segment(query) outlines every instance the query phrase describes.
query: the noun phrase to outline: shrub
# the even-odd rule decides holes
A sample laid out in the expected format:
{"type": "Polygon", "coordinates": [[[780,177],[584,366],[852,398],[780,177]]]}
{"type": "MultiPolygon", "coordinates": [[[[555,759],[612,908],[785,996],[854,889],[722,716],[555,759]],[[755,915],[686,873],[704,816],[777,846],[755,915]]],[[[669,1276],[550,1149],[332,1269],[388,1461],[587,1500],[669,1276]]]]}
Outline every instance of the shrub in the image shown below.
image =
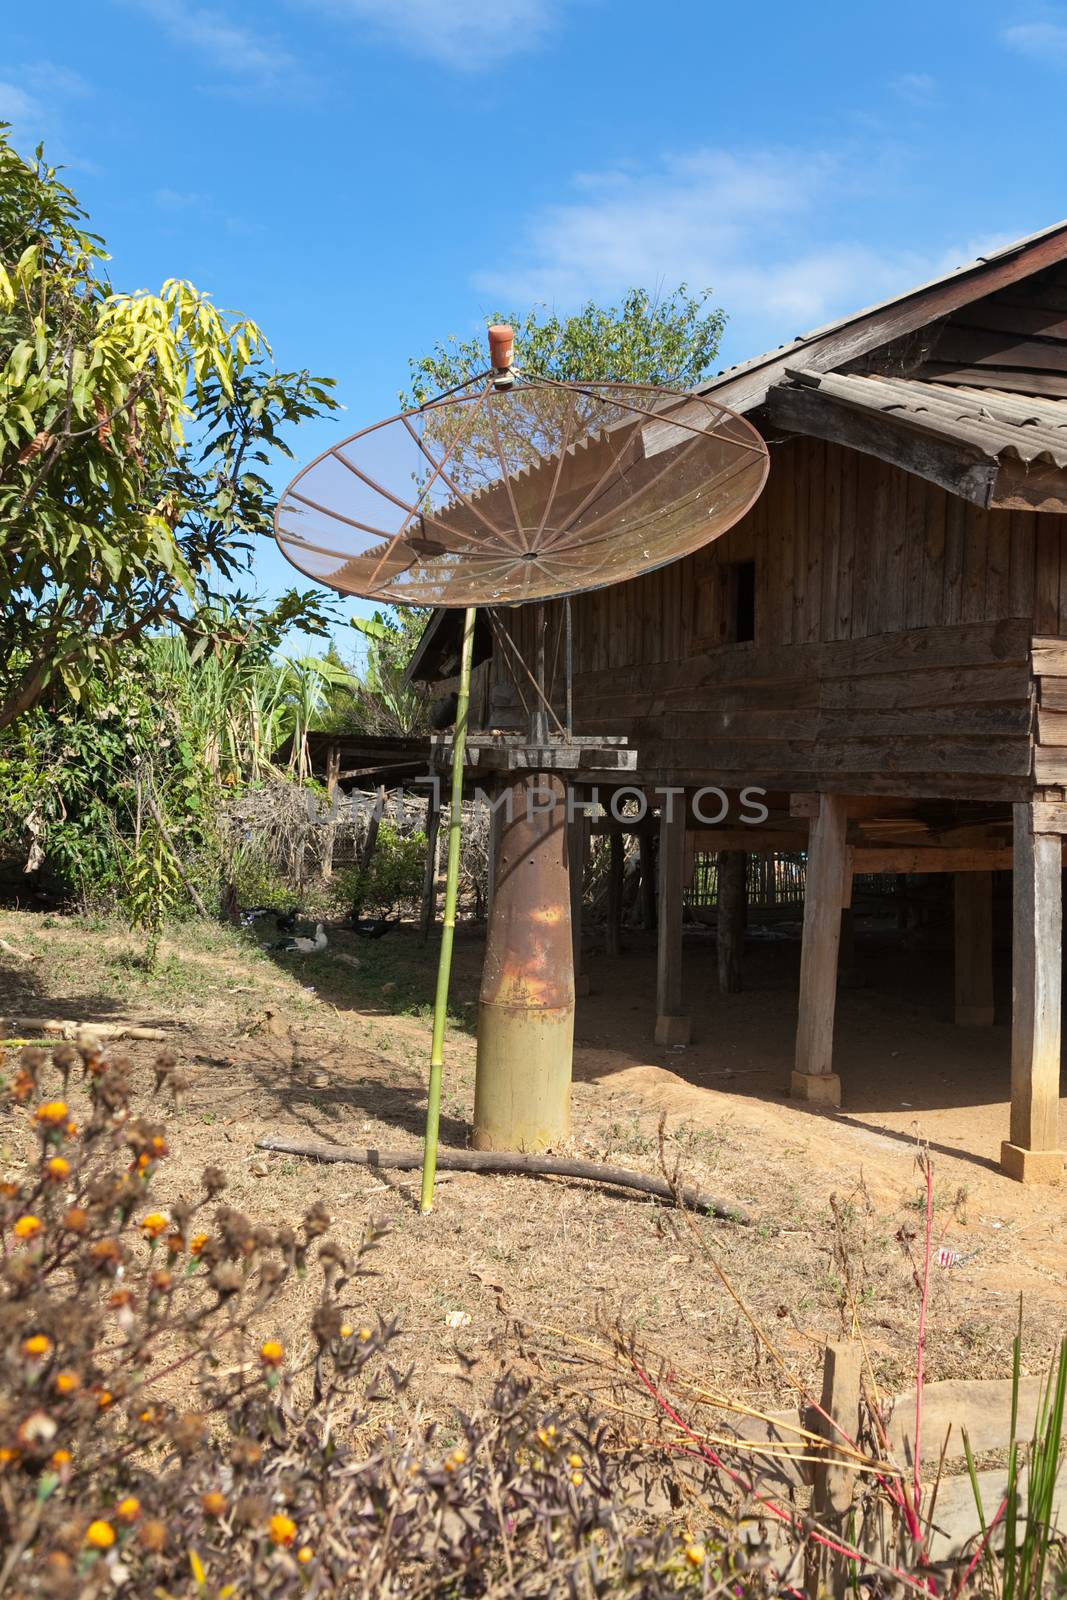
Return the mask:
{"type": "Polygon", "coordinates": [[[367,867],[354,866],[336,874],[333,892],[339,907],[386,916],[403,907],[417,903],[421,895],[428,844],[425,833],[421,831],[404,834],[384,818],[380,823],[375,850],[367,867]]]}
{"type": "MultiPolygon", "coordinates": [[[[370,1402],[405,1387],[383,1356],[397,1330],[367,1317],[358,1291],[383,1231],[371,1224],[353,1260],[332,1239],[325,1208],[312,1204],[299,1227],[258,1224],[220,1201],[226,1177],[208,1167],[194,1196],[161,1207],[151,1190],[170,1152],[165,1124],[134,1114],[129,1065],[88,1045],[24,1051],[2,1097],[13,1131],[33,1141],[23,1172],[0,1189],[0,1230],[5,1250],[0,1284],[0,1587],[23,1597],[166,1596],[400,1596],[570,1593],[663,1596],[704,1584],[706,1552],[666,1531],[639,1537],[620,1520],[621,1489],[636,1462],[585,1408],[564,1416],[514,1376],[502,1379],[488,1407],[448,1431],[417,1425],[362,1455],[351,1446],[352,1424],[367,1421],[370,1402]],[[282,1297],[292,1278],[310,1274],[319,1282],[309,1320],[291,1340],[281,1331],[282,1297]]],[[[159,1057],[154,1096],[183,1087],[174,1059],[159,1057]]],[[[739,1580],[738,1595],[764,1593],[758,1574],[739,1580]]]]}

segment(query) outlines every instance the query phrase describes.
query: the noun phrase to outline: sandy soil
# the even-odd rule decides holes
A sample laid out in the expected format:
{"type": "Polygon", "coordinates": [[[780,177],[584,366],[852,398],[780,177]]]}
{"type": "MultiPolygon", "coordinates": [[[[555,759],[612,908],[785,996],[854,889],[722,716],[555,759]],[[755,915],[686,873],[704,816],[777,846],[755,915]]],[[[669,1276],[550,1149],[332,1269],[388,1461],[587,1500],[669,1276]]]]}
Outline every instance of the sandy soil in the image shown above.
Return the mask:
{"type": "MultiPolygon", "coordinates": [[[[351,1243],[373,1215],[393,1225],[366,1291],[365,1316],[398,1316],[402,1357],[416,1361],[415,1393],[435,1411],[491,1382],[519,1321],[547,1346],[605,1323],[629,1327],[644,1345],[755,1398],[782,1394],[782,1384],[691,1232],[668,1207],[617,1191],[565,1180],[444,1175],[433,1215],[417,1216],[414,1178],[260,1152],[255,1141],[267,1134],[391,1149],[419,1141],[435,952],[403,928],[372,944],[336,930],[326,954],[301,961],[265,950],[256,934],[192,928],[169,939],[159,973],[144,975],[129,934],[64,918],[4,913],[0,934],[34,960],[2,956],[0,1007],[5,1014],[159,1022],[185,1063],[193,1084],[170,1122],[175,1154],[161,1180],[160,1199],[192,1188],[203,1164],[220,1162],[232,1177],[226,1200],[270,1222],[294,1217],[321,1195],[351,1243]]],[[[785,1098],[795,1011],[797,945],[785,938],[753,943],[746,964],[746,992],[729,998],[714,994],[714,942],[697,932],[686,943],[686,994],[693,999],[694,1045],[682,1051],[653,1046],[654,954],[646,936],[631,934],[617,964],[591,955],[592,993],[578,1003],[572,1148],[591,1158],[656,1173],[659,1119],[665,1114],[668,1156],[691,1182],[748,1208],[751,1225],[699,1220],[699,1236],[792,1363],[814,1381],[823,1343],[848,1321],[840,1242],[881,1383],[903,1390],[913,1369],[917,1296],[914,1267],[923,1218],[916,1142],[926,1140],[934,1159],[937,1242],[964,1255],[964,1264],[935,1271],[927,1362],[930,1377],[1006,1375],[1022,1296],[1025,1368],[1038,1371],[1067,1325],[1067,1190],[1026,1190],[1000,1175],[994,1161],[1007,1125],[1008,1028],[958,1030],[949,1019],[950,973],[938,951],[902,951],[872,932],[860,945],[865,986],[841,991],[837,1047],[847,1104],[840,1114],[812,1111],[785,1098]]],[[[482,947],[477,930],[460,937],[442,1127],[443,1142],[462,1147],[473,1094],[473,1022],[482,947]]],[[[148,1099],[155,1045],[121,1044],[148,1099]]],[[[12,1128],[0,1129],[0,1166],[16,1172],[24,1153],[12,1128]]]]}

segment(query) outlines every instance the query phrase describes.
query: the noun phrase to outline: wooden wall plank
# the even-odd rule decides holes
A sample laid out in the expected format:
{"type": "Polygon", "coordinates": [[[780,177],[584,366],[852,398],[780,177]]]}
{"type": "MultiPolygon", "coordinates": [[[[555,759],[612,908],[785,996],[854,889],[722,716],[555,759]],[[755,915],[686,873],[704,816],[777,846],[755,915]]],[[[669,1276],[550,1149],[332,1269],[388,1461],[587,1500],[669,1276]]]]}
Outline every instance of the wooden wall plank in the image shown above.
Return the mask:
{"type": "Polygon", "coordinates": [[[1034,616],[1036,546],[1038,515],[1033,512],[1015,511],[1010,513],[1010,553],[1009,616],[1034,616]]]}
{"type": "Polygon", "coordinates": [[[944,624],[951,625],[962,620],[962,604],[964,561],[964,504],[956,497],[946,495],[945,516],[945,533],[941,617],[944,624]]]}
{"type": "Polygon", "coordinates": [[[961,609],[961,619],[965,621],[980,621],[985,615],[986,584],[989,513],[975,507],[967,507],[964,516],[963,541],[963,567],[961,609]]]}
{"type": "Polygon", "coordinates": [[[1034,627],[1038,633],[1054,633],[1058,631],[1060,611],[1060,531],[1057,519],[1040,516],[1037,525],[1037,540],[1035,586],[1034,627]]]}

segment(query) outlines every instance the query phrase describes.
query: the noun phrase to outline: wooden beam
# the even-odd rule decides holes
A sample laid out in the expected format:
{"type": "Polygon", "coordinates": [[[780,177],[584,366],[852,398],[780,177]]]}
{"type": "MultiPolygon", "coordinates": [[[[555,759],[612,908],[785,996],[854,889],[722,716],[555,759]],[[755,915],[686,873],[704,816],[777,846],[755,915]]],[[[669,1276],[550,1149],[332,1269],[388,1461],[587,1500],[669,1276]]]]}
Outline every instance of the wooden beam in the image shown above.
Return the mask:
{"type": "Polygon", "coordinates": [[[1001,1145],[1001,1165],[1008,1174],[1024,1181],[1059,1182],[1064,1176],[1065,1153],[1057,1148],[1061,1046],[1062,877],[1062,842],[1059,834],[1035,831],[1033,806],[1024,802],[1014,806],[1013,995],[1010,1138],[1001,1145]]]}
{"type": "Polygon", "coordinates": [[[663,807],[660,817],[658,936],[657,959],[657,1014],[655,1032],[656,1043],[662,1045],[688,1044],[691,1032],[690,1018],[682,1012],[682,932],[685,844],[685,818],[681,806],[663,807]]]}
{"type": "Polygon", "coordinates": [[[998,463],[970,445],[937,438],[903,422],[897,415],[860,409],[810,387],[775,387],[768,395],[766,405],[773,425],[838,444],[897,466],[983,508],[990,506],[998,471],[998,463]]]}
{"type": "Polygon", "coordinates": [[[795,1067],[790,1088],[794,1096],[824,1104],[841,1105],[840,1077],[832,1071],[833,1035],[842,902],[847,864],[846,839],[847,803],[844,797],[823,794],[811,829],[806,876],[795,1067]]]}
{"type": "Polygon", "coordinates": [[[853,872],[867,874],[892,873],[916,874],[927,873],[969,873],[1011,869],[1013,865],[1012,847],[1006,845],[998,847],[967,848],[963,847],[856,847],[853,852],[853,872]]]}
{"type": "Polygon", "coordinates": [[[589,991],[589,977],[582,969],[582,919],[584,899],[584,882],[589,836],[589,818],[585,810],[576,810],[568,823],[568,859],[574,976],[576,996],[585,996],[589,991]]]}
{"type": "Polygon", "coordinates": [[[993,978],[992,892],[993,884],[991,872],[957,872],[954,885],[954,907],[955,923],[954,956],[955,1022],[967,1026],[991,1026],[994,1021],[993,978]]]}
{"type": "Polygon", "coordinates": [[[742,965],[745,927],[747,916],[747,854],[739,850],[722,850],[718,856],[717,918],[716,923],[718,983],[720,994],[737,994],[742,989],[742,965]]]}
{"type": "MultiPolygon", "coordinates": [[[[909,816],[914,814],[914,807],[907,802],[875,796],[855,795],[844,795],[839,797],[845,802],[847,818],[852,820],[876,817],[890,817],[894,815],[909,816]]],[[[790,817],[813,819],[819,815],[821,795],[817,792],[795,792],[790,795],[790,817]]]]}

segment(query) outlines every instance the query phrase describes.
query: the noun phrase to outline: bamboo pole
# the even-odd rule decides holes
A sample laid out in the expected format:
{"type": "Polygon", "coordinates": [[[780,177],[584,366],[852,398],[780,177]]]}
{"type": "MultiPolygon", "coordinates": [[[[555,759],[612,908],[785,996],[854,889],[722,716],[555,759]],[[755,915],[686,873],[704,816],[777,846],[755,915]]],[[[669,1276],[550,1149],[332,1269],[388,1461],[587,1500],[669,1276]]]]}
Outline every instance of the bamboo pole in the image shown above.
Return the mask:
{"type": "Polygon", "coordinates": [[[432,1210],[437,1159],[444,1053],[444,1038],[453,949],[460,863],[464,761],[476,608],[468,607],[465,613],[452,757],[452,776],[445,897],[433,1021],[427,1112],[422,1174],[420,1210],[424,1215],[432,1210]]]}

